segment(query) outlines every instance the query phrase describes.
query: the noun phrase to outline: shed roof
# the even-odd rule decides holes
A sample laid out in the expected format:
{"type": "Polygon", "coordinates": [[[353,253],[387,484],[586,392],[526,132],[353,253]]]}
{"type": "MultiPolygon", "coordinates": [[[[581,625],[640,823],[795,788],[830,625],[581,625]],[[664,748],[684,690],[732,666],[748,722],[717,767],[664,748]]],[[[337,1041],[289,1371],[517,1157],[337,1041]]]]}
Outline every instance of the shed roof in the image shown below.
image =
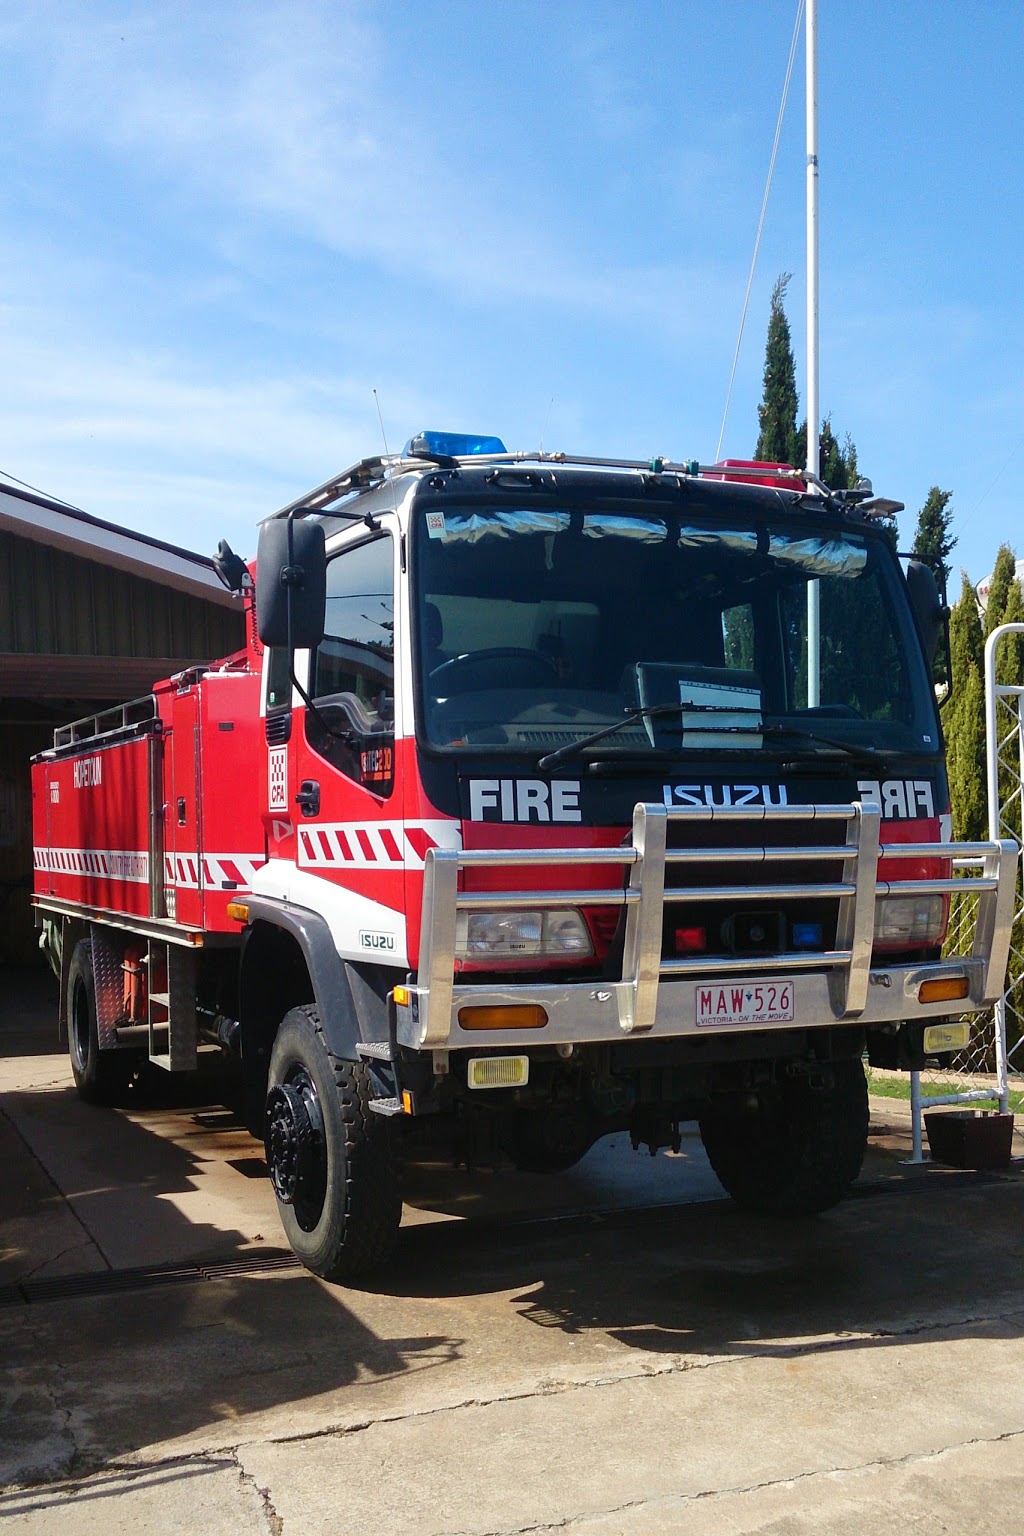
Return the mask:
{"type": "Polygon", "coordinates": [[[152,581],[228,609],[237,608],[236,599],[226,590],[216,573],[212,559],[93,516],[77,508],[26,489],[0,484],[0,529],[152,581]]]}

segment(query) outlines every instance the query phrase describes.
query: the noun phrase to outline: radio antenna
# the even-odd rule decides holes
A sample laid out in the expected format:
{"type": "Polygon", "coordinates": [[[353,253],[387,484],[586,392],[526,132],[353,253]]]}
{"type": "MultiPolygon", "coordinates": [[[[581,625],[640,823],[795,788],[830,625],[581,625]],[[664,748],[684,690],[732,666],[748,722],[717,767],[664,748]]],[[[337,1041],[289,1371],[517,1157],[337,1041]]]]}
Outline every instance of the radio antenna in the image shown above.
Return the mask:
{"type": "Polygon", "coordinates": [[[374,387],[372,391],[376,405],[384,450],[384,455],[389,471],[393,503],[393,510],[397,516],[398,512],[397,493],[394,480],[393,471],[390,466],[390,456],[377,389],[374,387]]]}
{"type": "Polygon", "coordinates": [[[540,440],[540,454],[543,455],[544,449],[544,439],[546,435],[547,429],[554,400],[554,396],[552,396],[549,401],[540,440]]]}

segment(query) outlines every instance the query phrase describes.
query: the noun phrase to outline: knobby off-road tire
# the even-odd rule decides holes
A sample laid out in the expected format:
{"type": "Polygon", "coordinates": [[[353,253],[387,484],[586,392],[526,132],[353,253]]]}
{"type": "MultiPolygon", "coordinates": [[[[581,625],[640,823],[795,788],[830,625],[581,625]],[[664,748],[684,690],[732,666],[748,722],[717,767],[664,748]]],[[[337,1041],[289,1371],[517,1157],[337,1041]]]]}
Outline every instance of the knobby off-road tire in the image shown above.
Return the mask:
{"type": "Polygon", "coordinates": [[[281,1024],[272,1050],[268,1084],[266,1151],[282,1224],[293,1252],[311,1272],[337,1281],[358,1275],[385,1262],[395,1244],[402,1214],[396,1142],[388,1119],[370,1111],[370,1079],[364,1063],[340,1060],[329,1054],[316,1007],[305,1005],[289,1010],[281,1024]]]}
{"type": "Polygon", "coordinates": [[[125,1098],[136,1064],[135,1053],[122,1050],[100,1051],[96,1018],[96,997],[91,940],[82,938],[76,945],[70,961],[67,988],[67,1011],[69,1056],[78,1094],[85,1102],[109,1105],[117,1104],[125,1098]]]}
{"type": "Polygon", "coordinates": [[[858,1175],[866,1148],[868,1128],[867,1084],[860,1059],[834,1062],[832,1087],[814,1089],[803,1075],[783,1082],[779,1101],[750,1116],[714,1116],[700,1121],[703,1144],[715,1174],[736,1203],[753,1211],[780,1216],[807,1216],[826,1210],[840,1201],[858,1175]]]}

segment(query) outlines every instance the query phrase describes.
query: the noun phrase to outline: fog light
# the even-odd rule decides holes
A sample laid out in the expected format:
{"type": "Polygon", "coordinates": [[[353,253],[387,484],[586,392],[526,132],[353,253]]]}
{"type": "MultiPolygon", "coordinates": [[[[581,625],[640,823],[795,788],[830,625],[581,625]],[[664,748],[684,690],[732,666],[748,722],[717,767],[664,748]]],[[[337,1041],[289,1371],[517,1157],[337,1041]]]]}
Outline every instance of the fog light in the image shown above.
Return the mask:
{"type": "Polygon", "coordinates": [[[959,1000],[966,998],[969,993],[969,982],[966,976],[925,980],[920,984],[918,992],[919,1003],[928,1003],[940,1001],[959,1000]]]}
{"type": "Polygon", "coordinates": [[[529,1058],[525,1056],[495,1056],[482,1058],[470,1058],[467,1069],[467,1082],[470,1089],[477,1089],[525,1086],[529,1077],[529,1058]]]}
{"type": "Polygon", "coordinates": [[[947,1023],[927,1026],[923,1032],[923,1050],[926,1055],[962,1050],[968,1047],[970,1039],[970,1026],[968,1022],[947,1023]]]}

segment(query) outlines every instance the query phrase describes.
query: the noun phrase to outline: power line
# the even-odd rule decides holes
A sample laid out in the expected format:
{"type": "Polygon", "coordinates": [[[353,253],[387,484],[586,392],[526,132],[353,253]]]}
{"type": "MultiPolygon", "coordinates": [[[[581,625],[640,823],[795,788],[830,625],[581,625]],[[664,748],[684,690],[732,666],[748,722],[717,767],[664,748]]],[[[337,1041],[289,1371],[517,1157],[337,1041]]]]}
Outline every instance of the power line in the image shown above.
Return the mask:
{"type": "Polygon", "coordinates": [[[22,480],[10,473],[0,469],[0,476],[47,499],[76,512],[81,512],[82,509],[29,483],[22,480]]]}
{"type": "Polygon", "coordinates": [[[804,10],[805,0],[798,0],[796,16],[772,150],[741,318],[729,382],[725,407],[715,458],[720,458],[744,330],[776,161],[804,10]]]}

